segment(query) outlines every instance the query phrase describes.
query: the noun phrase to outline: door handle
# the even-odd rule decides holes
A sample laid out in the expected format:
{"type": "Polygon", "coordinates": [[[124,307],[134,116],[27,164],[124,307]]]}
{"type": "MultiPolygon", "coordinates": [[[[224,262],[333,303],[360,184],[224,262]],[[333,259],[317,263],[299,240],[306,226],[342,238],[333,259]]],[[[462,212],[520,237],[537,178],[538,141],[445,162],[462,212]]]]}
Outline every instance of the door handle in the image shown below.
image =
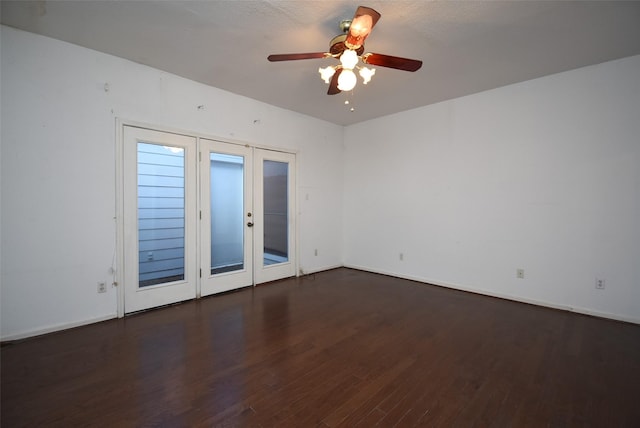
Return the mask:
{"type": "Polygon", "coordinates": [[[252,222],[248,222],[247,225],[249,227],[253,227],[254,224],[252,222]]]}

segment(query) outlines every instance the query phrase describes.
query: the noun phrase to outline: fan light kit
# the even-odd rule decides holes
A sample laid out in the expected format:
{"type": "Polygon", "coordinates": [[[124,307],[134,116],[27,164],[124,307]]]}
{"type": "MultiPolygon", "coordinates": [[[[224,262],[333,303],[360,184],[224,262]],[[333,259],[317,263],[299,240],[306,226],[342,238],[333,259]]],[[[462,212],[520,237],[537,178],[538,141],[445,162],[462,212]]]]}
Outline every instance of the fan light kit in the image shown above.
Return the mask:
{"type": "Polygon", "coordinates": [[[375,69],[357,65],[359,62],[406,71],[414,72],[421,68],[423,61],[373,53],[367,53],[363,55],[364,49],[364,41],[381,16],[378,12],[368,7],[359,6],[352,20],[344,20],[339,25],[344,33],[331,39],[329,52],[269,55],[268,60],[272,62],[307,59],[332,58],[339,59],[340,64],[317,69],[321,77],[329,86],[328,94],[332,95],[353,90],[357,83],[356,69],[364,84],[367,84],[375,74],[375,69]]]}

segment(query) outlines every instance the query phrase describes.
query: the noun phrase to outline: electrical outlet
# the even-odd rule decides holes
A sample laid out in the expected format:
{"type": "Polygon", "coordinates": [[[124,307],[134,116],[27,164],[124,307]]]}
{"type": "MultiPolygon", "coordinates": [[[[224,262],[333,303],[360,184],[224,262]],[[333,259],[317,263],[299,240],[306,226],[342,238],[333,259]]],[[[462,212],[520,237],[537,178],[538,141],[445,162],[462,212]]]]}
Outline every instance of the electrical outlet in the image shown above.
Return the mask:
{"type": "Polygon", "coordinates": [[[595,288],[598,289],[605,289],[605,280],[600,278],[596,278],[595,283],[595,288]]]}
{"type": "Polygon", "coordinates": [[[98,282],[97,287],[98,294],[99,293],[106,293],[107,291],[106,283],[104,282],[98,282]]]}
{"type": "Polygon", "coordinates": [[[404,260],[404,255],[401,251],[399,254],[399,260],[402,261],[404,260]]]}
{"type": "Polygon", "coordinates": [[[314,256],[318,256],[318,251],[316,248],[314,251],[314,256]]]}
{"type": "Polygon", "coordinates": [[[524,269],[517,269],[516,275],[518,279],[524,279],[524,269]]]}

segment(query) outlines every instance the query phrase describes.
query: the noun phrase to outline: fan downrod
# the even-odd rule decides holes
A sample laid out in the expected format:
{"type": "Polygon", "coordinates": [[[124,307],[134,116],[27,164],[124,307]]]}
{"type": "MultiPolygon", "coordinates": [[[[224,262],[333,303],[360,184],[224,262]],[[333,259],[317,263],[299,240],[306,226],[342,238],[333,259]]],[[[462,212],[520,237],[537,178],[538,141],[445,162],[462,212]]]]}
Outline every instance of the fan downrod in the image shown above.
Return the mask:
{"type": "Polygon", "coordinates": [[[340,30],[345,34],[347,34],[350,28],[352,21],[353,20],[342,20],[339,25],[340,30]]]}

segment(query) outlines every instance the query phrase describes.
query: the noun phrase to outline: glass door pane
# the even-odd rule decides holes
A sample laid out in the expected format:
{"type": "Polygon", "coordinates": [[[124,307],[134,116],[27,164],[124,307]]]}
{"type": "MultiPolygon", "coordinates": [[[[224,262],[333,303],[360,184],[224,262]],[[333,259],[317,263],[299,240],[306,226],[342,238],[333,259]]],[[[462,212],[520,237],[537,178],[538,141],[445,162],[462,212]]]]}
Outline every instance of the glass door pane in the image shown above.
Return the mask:
{"type": "Polygon", "coordinates": [[[269,160],[264,160],[263,169],[264,235],[263,262],[265,267],[266,266],[289,261],[288,234],[288,163],[269,160]]]}
{"type": "Polygon", "coordinates": [[[244,202],[243,198],[244,192],[244,158],[240,156],[215,153],[210,153],[210,200],[211,234],[210,238],[211,246],[211,267],[210,271],[211,275],[244,269],[244,202]]]}
{"type": "Polygon", "coordinates": [[[172,147],[140,142],[137,145],[138,186],[138,263],[139,287],[145,287],[185,279],[184,249],[185,235],[185,180],[184,149],[180,147],[172,147]]]}

